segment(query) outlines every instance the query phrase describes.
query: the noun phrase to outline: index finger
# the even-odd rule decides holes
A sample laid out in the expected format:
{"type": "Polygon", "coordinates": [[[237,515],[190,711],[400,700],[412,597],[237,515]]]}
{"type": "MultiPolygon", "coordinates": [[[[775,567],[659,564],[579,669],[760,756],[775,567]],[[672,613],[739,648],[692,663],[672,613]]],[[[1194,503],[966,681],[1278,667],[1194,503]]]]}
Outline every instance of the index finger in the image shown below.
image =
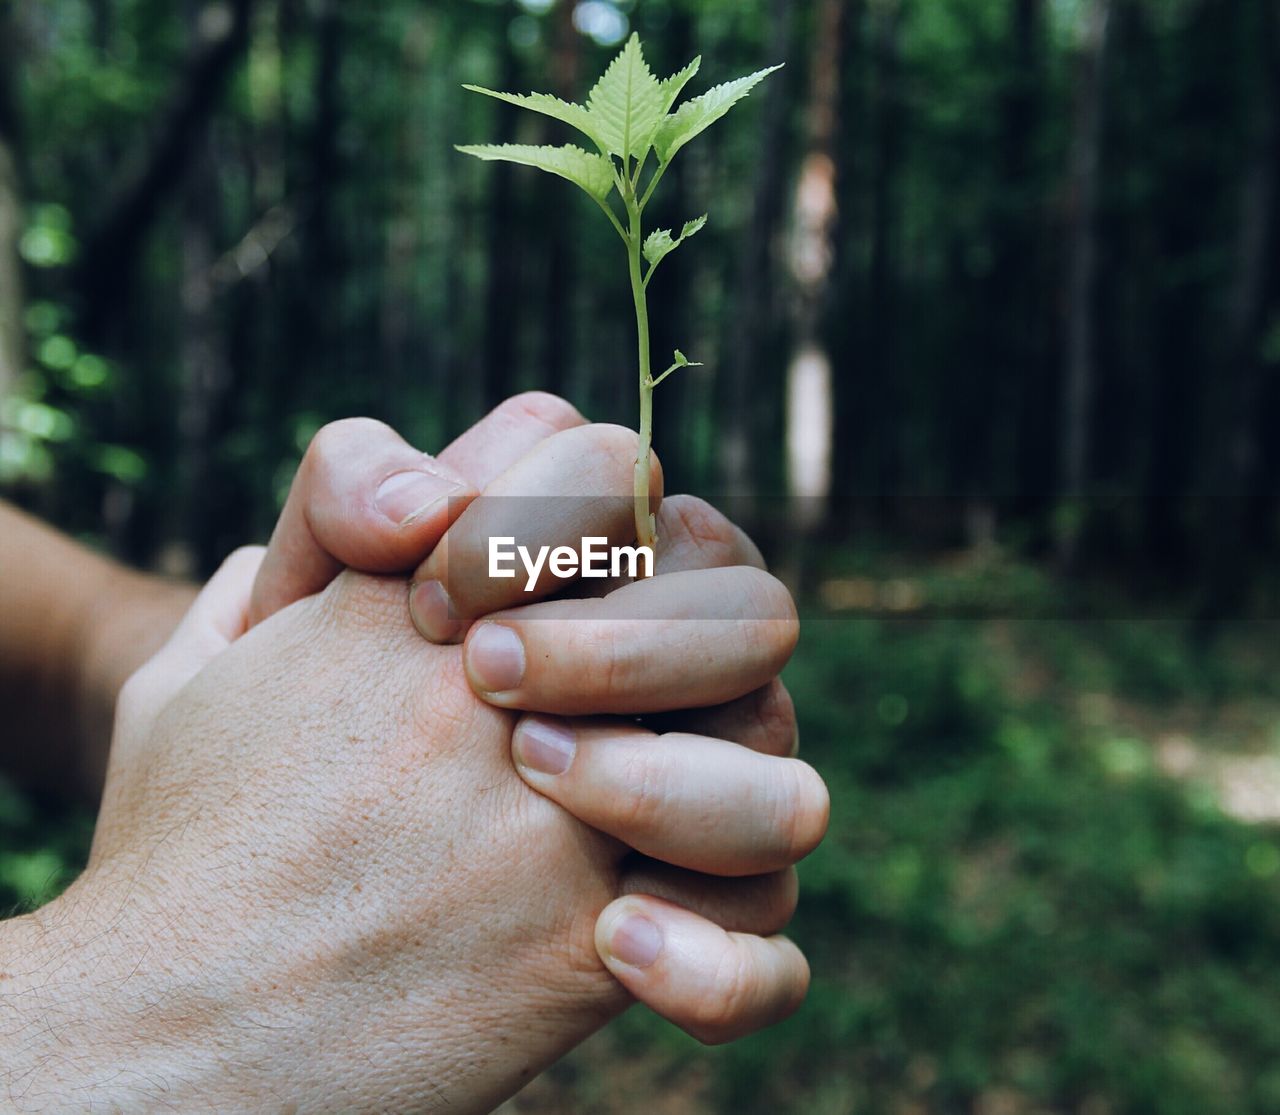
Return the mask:
{"type": "Polygon", "coordinates": [[[784,585],[766,573],[748,566],[723,570],[691,570],[636,582],[601,599],[548,601],[490,615],[470,630],[464,648],[464,664],[473,689],[487,702],[503,707],[571,716],[589,714],[639,715],[728,702],[762,687],[780,672],[797,644],[798,624],[795,607],[784,585]]]}
{"type": "MultiPolygon", "coordinates": [[[[472,619],[518,603],[538,600],[556,593],[579,575],[576,561],[568,572],[550,557],[563,550],[585,555],[588,542],[608,545],[627,544],[635,540],[633,482],[638,437],[634,432],[615,425],[595,424],[562,431],[547,438],[488,486],[483,498],[467,506],[411,580],[410,609],[419,632],[435,643],[457,641],[472,619]],[[510,567],[497,570],[494,563],[505,556],[510,567]],[[516,570],[518,551],[525,568],[516,570]]],[[[650,504],[656,510],[661,503],[662,471],[655,455],[651,459],[650,504]]]]}

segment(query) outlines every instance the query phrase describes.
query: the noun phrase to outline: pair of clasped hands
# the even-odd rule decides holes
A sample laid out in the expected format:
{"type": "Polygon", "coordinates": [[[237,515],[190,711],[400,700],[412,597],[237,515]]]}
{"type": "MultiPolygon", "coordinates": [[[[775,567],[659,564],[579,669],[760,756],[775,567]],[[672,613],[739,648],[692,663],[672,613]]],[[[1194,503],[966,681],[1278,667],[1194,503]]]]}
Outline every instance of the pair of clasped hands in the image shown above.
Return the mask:
{"type": "MultiPolygon", "coordinates": [[[[474,496],[588,496],[629,491],[637,438],[623,428],[589,424],[562,399],[534,393],[504,403],[433,460],[371,420],[327,426],[309,448],[269,547],[235,552],[206,586],[166,646],[128,681],[121,695],[102,809],[86,874],[38,918],[46,939],[96,925],[78,1012],[48,1029],[93,1051],[67,1067],[66,1088],[125,1108],[487,1111],[637,998],[703,1041],[725,1041],[785,1018],[806,994],[808,966],[781,931],[797,902],[793,864],[815,848],[827,825],[828,795],[816,772],[796,758],[795,712],[778,676],[798,638],[794,606],[746,536],[704,502],[682,496],[659,503],[657,575],[582,601],[553,598],[563,583],[526,595],[522,580],[476,581],[467,600],[443,573],[451,545],[466,534],[474,496]]],[[[565,542],[626,534],[626,522],[568,521],[630,513],[629,501],[566,501],[565,542]]],[[[508,535],[536,533],[532,523],[499,523],[508,535]]]]}

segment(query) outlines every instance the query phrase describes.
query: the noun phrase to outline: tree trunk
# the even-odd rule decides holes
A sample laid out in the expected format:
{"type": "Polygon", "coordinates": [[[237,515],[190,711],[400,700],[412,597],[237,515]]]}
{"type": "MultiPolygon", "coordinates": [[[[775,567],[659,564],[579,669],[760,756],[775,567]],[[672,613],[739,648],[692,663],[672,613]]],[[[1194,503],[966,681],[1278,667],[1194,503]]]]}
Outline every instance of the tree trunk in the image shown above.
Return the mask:
{"type": "Polygon", "coordinates": [[[899,207],[894,187],[904,142],[903,115],[904,105],[900,82],[900,35],[905,0],[885,0],[877,12],[878,26],[875,37],[875,79],[873,113],[875,124],[875,159],[871,190],[871,233],[868,310],[868,342],[865,356],[867,390],[864,396],[871,426],[865,432],[872,451],[870,482],[881,526],[891,520],[896,499],[900,496],[902,414],[898,386],[900,371],[896,366],[896,257],[899,207]]]}
{"type": "MultiPolygon", "coordinates": [[[[484,329],[483,407],[490,410],[512,393],[521,317],[519,291],[522,254],[512,165],[500,161],[492,165],[492,183],[486,222],[488,233],[486,307],[484,329]]],[[[519,86],[518,62],[507,26],[520,11],[513,0],[509,0],[500,11],[501,18],[497,22],[499,72],[497,88],[511,91],[519,86]]],[[[519,109],[501,103],[497,108],[499,122],[497,143],[514,142],[519,109]]]]}
{"type": "Polygon", "coordinates": [[[342,12],[339,0],[317,0],[313,6],[318,59],[314,75],[313,95],[316,113],[310,125],[309,145],[310,181],[310,220],[306,238],[309,269],[307,280],[307,312],[312,321],[301,333],[310,336],[320,368],[330,366],[335,356],[333,346],[341,333],[336,292],[337,282],[343,263],[336,223],[334,200],[342,172],[337,136],[342,123],[342,100],[339,86],[342,51],[342,12]]]}
{"type": "Polygon", "coordinates": [[[0,135],[0,400],[7,396],[24,367],[23,288],[18,248],[18,242],[22,225],[22,209],[16,158],[5,136],[0,135]]]}
{"type": "Polygon", "coordinates": [[[1250,143],[1241,180],[1233,278],[1228,299],[1224,335],[1223,375],[1213,423],[1207,489],[1203,494],[1207,522],[1205,566],[1206,592],[1200,618],[1203,635],[1242,603],[1251,571],[1245,545],[1248,532],[1245,518],[1260,459],[1258,412],[1263,398],[1263,367],[1260,356],[1268,293],[1274,268],[1269,252],[1275,220],[1278,166],[1280,159],[1280,21],[1274,3],[1263,6],[1258,40],[1262,45],[1250,143]]]}
{"type": "MultiPolygon", "coordinates": [[[[727,511],[736,521],[750,522],[754,515],[755,473],[753,462],[759,443],[754,420],[754,403],[759,391],[761,350],[765,339],[764,326],[771,320],[772,252],[785,209],[784,169],[790,97],[789,66],[764,86],[758,149],[770,155],[756,160],[751,221],[743,242],[736,285],[730,343],[726,347],[723,374],[726,389],[723,416],[719,427],[720,465],[727,511]]],[[[777,61],[793,61],[794,0],[772,0],[769,9],[769,40],[777,61]]]]}
{"type": "MultiPolygon", "coordinates": [[[[564,183],[548,176],[539,176],[543,192],[547,250],[547,280],[542,385],[550,392],[563,396],[569,388],[575,357],[573,330],[573,300],[575,273],[573,246],[576,239],[571,232],[572,203],[579,200],[564,188],[564,183]]],[[[556,95],[570,102],[577,102],[583,92],[579,88],[582,37],[573,24],[573,4],[561,3],[553,12],[552,87],[556,95]]],[[[502,164],[493,164],[495,170],[502,164]]]]}
{"type": "Polygon", "coordinates": [[[1068,568],[1075,560],[1081,529],[1078,516],[1082,513],[1090,460],[1091,412],[1096,375],[1095,317],[1097,258],[1097,210],[1101,133],[1104,105],[1105,68],[1112,0],[1091,0],[1084,14],[1079,60],[1069,175],[1067,311],[1066,361],[1061,432],[1061,496],[1069,516],[1057,540],[1059,561],[1068,568]]]}
{"type": "Polygon", "coordinates": [[[161,208],[183,182],[184,174],[248,39],[253,0],[233,0],[221,19],[201,20],[200,45],[149,147],[127,165],[119,182],[107,186],[104,192],[110,200],[104,214],[87,236],[72,282],[83,304],[82,330],[90,343],[100,343],[106,327],[131,286],[129,279],[138,264],[142,242],[161,208]]]}
{"type": "MultiPolygon", "coordinates": [[[[178,498],[175,502],[177,524],[167,561],[168,571],[190,577],[208,574],[222,555],[219,551],[219,501],[215,497],[214,443],[231,376],[222,327],[215,305],[214,263],[217,258],[218,196],[216,165],[207,135],[198,139],[185,184],[181,225],[183,281],[180,297],[181,313],[179,339],[181,378],[177,420],[180,442],[178,448],[178,498]]],[[[188,4],[187,19],[193,43],[198,42],[200,13],[198,4],[188,4]]]]}
{"type": "MultiPolygon", "coordinates": [[[[415,319],[422,316],[422,308],[415,299],[415,270],[422,256],[422,228],[424,220],[418,200],[425,187],[423,168],[427,129],[423,118],[427,101],[426,73],[429,62],[430,44],[426,13],[416,9],[407,17],[400,53],[400,82],[407,105],[398,122],[399,135],[391,162],[391,209],[386,237],[383,288],[379,318],[379,345],[382,367],[378,386],[379,415],[392,425],[400,425],[404,416],[396,413],[404,398],[413,359],[411,346],[415,319]]],[[[401,431],[411,438],[427,431],[401,431]]]]}
{"type": "MultiPolygon", "coordinates": [[[[1202,517],[1189,531],[1187,513],[1200,481],[1203,458],[1199,439],[1204,388],[1211,354],[1205,339],[1206,302],[1203,284],[1184,281],[1152,284],[1149,277],[1144,281],[1151,298],[1150,363],[1158,379],[1150,391],[1141,495],[1143,569],[1168,583],[1179,585],[1195,573],[1201,559],[1202,517]]],[[[1152,225],[1144,262],[1151,268],[1195,258],[1210,238],[1218,235],[1218,215],[1207,216],[1203,206],[1176,203],[1153,207],[1143,218],[1152,225]]],[[[1233,113],[1239,104],[1220,80],[1202,65],[1189,67],[1167,109],[1154,120],[1174,119],[1191,134],[1206,135],[1224,115],[1233,113]]],[[[1222,189],[1216,166],[1188,145],[1180,145],[1175,157],[1166,156],[1158,163],[1162,177],[1178,183],[1182,197],[1216,196],[1222,189]]],[[[1130,29],[1125,56],[1157,55],[1158,31],[1146,5],[1129,2],[1124,9],[1130,29]]],[[[1222,7],[1214,0],[1199,0],[1187,9],[1185,34],[1191,41],[1208,43],[1222,23],[1222,7]]],[[[1153,117],[1149,110],[1140,122],[1150,130],[1153,117]]]]}
{"type": "MultiPolygon", "coordinates": [[[[807,149],[794,196],[790,267],[795,293],[792,305],[793,348],[787,371],[786,457],[790,518],[789,543],[797,563],[812,549],[804,544],[813,531],[824,522],[832,475],[832,452],[835,411],[831,355],[820,328],[830,291],[834,252],[833,234],[836,227],[838,186],[837,168],[841,82],[846,21],[854,18],[843,0],[822,0],[816,13],[810,75],[807,149]]],[[[799,567],[792,574],[802,589],[808,570],[799,567]]]]}
{"type": "Polygon", "coordinates": [[[845,40],[841,50],[840,91],[842,130],[836,161],[838,190],[835,224],[832,234],[834,260],[824,330],[833,360],[834,427],[836,432],[832,455],[832,490],[828,502],[827,534],[835,541],[845,541],[852,532],[857,502],[857,481],[862,472],[864,458],[860,424],[865,419],[864,386],[867,327],[866,276],[860,246],[868,234],[866,193],[871,157],[867,144],[859,141],[866,130],[867,101],[866,54],[864,39],[867,11],[865,0],[856,0],[844,20],[845,40]]]}
{"type": "MultiPolygon", "coordinates": [[[[963,493],[975,503],[988,503],[992,530],[999,511],[1007,508],[1023,519],[1038,513],[1052,493],[1052,474],[1044,475],[1044,438],[1032,430],[1055,377],[1041,339],[1045,305],[1040,234],[1045,218],[1041,180],[1035,174],[1034,146],[1042,114],[1044,74],[1044,0],[1011,0],[1012,46],[1011,72],[1001,101],[1001,190],[1006,203],[997,215],[991,304],[1006,307],[1006,319],[986,323],[1001,407],[986,430],[984,455],[972,489],[963,493]],[[1012,453],[1005,459],[992,452],[998,421],[1014,432],[1012,453]]],[[[971,545],[982,540],[970,537],[971,545]]]]}

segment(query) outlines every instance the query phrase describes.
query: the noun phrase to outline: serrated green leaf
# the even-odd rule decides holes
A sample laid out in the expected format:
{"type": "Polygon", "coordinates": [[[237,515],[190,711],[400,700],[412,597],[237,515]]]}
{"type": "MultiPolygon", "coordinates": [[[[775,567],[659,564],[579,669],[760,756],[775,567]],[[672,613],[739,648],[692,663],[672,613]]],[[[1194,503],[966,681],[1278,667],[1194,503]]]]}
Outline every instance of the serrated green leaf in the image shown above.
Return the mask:
{"type": "Polygon", "coordinates": [[[650,234],[643,244],[643,255],[653,268],[667,255],[681,244],[684,240],[700,231],[707,224],[707,214],[700,217],[686,222],[678,238],[674,237],[670,229],[659,229],[650,234]]]}
{"type": "Polygon", "coordinates": [[[782,67],[774,66],[713,88],[706,93],[685,103],[676,112],[663,119],[653,138],[653,144],[662,163],[668,163],[683,146],[724,116],[737,103],[745,97],[765,78],[782,67]]]}
{"type": "Polygon", "coordinates": [[[590,93],[587,103],[592,126],[604,150],[620,157],[629,156],[644,157],[666,112],[666,96],[663,87],[651,72],[645,60],[638,35],[633,33],[622,51],[610,65],[590,93]]]}
{"type": "Polygon", "coordinates": [[[664,98],[663,114],[668,113],[689,81],[699,72],[702,59],[699,55],[685,68],[660,82],[664,98]]]}
{"type": "Polygon", "coordinates": [[[614,186],[614,170],[612,161],[605,156],[591,153],[573,145],[559,146],[539,146],[507,144],[457,146],[458,151],[486,161],[502,161],[531,166],[568,179],[602,202],[608,197],[614,186]]]}
{"type": "Polygon", "coordinates": [[[646,239],[643,245],[643,257],[653,266],[676,246],[670,229],[659,229],[651,233],[646,239]]]}
{"type": "Polygon", "coordinates": [[[546,93],[516,94],[497,91],[474,85],[464,84],[463,89],[481,94],[557,119],[579,130],[604,151],[604,145],[593,128],[591,114],[585,106],[568,102],[546,93]]]}
{"type": "Polygon", "coordinates": [[[682,241],[694,235],[700,231],[706,226],[708,218],[708,214],[704,214],[698,218],[692,219],[684,224],[679,240],[682,241]]]}

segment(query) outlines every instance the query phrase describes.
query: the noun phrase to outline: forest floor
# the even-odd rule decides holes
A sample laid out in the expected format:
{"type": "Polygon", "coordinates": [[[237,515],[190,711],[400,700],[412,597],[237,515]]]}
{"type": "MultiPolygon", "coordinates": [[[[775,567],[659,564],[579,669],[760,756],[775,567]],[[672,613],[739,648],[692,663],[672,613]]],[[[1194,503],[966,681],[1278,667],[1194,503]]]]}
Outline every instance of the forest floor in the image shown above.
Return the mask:
{"type": "MultiPolygon", "coordinates": [[[[939,565],[909,578],[838,569],[819,586],[788,678],[801,718],[802,752],[828,779],[834,804],[829,839],[801,868],[804,895],[791,932],[811,958],[815,980],[807,1003],[793,1019],[767,1034],[708,1051],[641,1010],[631,1011],[507,1104],[506,1115],[692,1115],[803,1112],[807,1115],[972,1115],[1272,1113],[1280,1109],[1280,1013],[1275,1010],[1280,937],[1280,629],[1275,623],[1233,624],[1202,647],[1176,618],[1063,619],[1060,586],[1033,570],[991,571],[939,565]],[[972,608],[994,585],[1016,607],[972,608]],[[939,595],[963,608],[930,608],[939,595]]],[[[88,819],[35,803],[0,785],[0,902],[21,907],[41,900],[73,878],[87,846],[88,819]]]]}

